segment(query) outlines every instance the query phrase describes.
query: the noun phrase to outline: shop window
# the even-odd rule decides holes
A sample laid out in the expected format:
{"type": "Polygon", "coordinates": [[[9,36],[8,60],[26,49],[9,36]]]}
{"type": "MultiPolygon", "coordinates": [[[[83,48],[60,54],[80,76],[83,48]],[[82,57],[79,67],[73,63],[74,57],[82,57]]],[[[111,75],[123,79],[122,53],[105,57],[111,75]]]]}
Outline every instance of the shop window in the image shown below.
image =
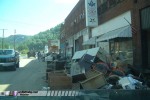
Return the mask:
{"type": "Polygon", "coordinates": [[[119,39],[115,41],[111,41],[110,44],[110,52],[114,60],[116,60],[117,57],[121,58],[119,59],[121,60],[128,64],[131,64],[132,66],[133,62],[133,54],[132,43],[132,39],[119,39]]]}

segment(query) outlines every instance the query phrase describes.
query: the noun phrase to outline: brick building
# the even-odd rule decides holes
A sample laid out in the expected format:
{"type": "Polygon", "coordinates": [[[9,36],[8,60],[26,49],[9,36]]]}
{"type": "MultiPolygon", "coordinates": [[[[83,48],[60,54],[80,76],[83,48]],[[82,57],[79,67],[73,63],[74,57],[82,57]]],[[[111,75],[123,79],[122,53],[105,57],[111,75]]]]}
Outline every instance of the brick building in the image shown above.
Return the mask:
{"type": "Polygon", "coordinates": [[[83,36],[82,38],[83,33],[86,33],[85,24],[85,5],[84,0],[80,0],[76,5],[74,8],[67,17],[64,22],[64,26],[63,27],[60,41],[61,45],[61,53],[65,54],[66,57],[71,56],[73,55],[75,51],[82,50],[83,48],[82,49],[83,36]]]}
{"type": "Polygon", "coordinates": [[[74,8],[70,13],[65,20],[63,30],[61,36],[61,49],[66,56],[72,56],[76,51],[81,50],[88,48],[95,47],[101,47],[105,49],[111,54],[113,50],[114,51],[117,52],[130,50],[132,52],[128,52],[132,55],[133,52],[133,65],[137,67],[141,67],[150,68],[150,0],[97,0],[98,25],[99,26],[93,27],[87,27],[86,24],[86,19],[85,14],[86,16],[85,5],[85,0],[79,0],[79,1],[74,8]]]}

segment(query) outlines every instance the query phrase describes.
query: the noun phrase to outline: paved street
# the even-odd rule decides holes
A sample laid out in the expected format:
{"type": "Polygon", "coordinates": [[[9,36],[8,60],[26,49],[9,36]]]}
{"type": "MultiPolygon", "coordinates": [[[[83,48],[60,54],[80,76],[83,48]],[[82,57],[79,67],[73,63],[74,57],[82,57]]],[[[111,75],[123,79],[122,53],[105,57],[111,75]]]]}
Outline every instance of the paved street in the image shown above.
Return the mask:
{"type": "Polygon", "coordinates": [[[20,68],[15,71],[0,71],[0,91],[5,91],[22,90],[26,91],[24,90],[42,90],[42,86],[43,87],[47,86],[47,83],[45,81],[45,77],[46,63],[41,61],[36,60],[38,59],[32,58],[28,59],[22,58],[20,61],[20,68]]]}

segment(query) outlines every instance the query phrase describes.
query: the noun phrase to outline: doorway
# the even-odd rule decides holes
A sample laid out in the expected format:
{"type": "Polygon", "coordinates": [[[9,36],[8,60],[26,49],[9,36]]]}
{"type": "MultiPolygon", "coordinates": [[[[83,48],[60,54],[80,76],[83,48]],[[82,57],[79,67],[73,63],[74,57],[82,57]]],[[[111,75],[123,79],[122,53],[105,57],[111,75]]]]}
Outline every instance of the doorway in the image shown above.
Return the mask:
{"type": "Polygon", "coordinates": [[[142,32],[141,30],[141,36],[142,50],[142,64],[144,68],[146,68],[150,69],[150,6],[147,7],[142,9],[141,10],[141,17],[140,15],[141,19],[140,18],[141,22],[141,28],[142,32]]]}
{"type": "Polygon", "coordinates": [[[143,62],[143,66],[146,68],[150,69],[150,31],[146,30],[147,31],[142,31],[142,36],[141,34],[142,38],[142,57],[143,61],[141,62],[143,62]]]}
{"type": "Polygon", "coordinates": [[[150,31],[148,31],[147,35],[148,45],[147,43],[148,49],[148,67],[150,70],[150,31]]]}

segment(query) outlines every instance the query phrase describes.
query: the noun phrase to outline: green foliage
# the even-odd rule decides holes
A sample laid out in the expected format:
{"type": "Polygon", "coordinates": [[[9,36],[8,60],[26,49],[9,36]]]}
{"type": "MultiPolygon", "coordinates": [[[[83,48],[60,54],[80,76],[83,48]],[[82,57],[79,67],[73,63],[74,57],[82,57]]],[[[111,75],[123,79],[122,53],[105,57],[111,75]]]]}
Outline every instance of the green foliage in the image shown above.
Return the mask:
{"type": "MultiPolygon", "coordinates": [[[[8,49],[13,49],[14,47],[14,42],[15,44],[15,46],[16,50],[17,50],[23,54],[25,54],[29,51],[44,51],[45,44],[46,45],[48,45],[48,41],[52,39],[59,39],[60,34],[61,30],[61,28],[63,24],[62,23],[58,25],[53,28],[46,30],[47,31],[40,32],[37,34],[33,36],[17,35],[12,35],[6,38],[4,38],[3,48],[8,49]],[[15,39],[15,42],[14,41],[15,39]]],[[[2,38],[0,38],[0,48],[2,48],[2,38]]]]}
{"type": "MultiPolygon", "coordinates": [[[[25,41],[25,40],[30,38],[30,36],[20,35],[14,35],[16,36],[12,35],[3,39],[3,49],[14,49],[14,43],[16,48],[17,46],[18,48],[18,44],[19,45],[25,41]],[[14,41],[15,39],[15,43],[14,41]]],[[[0,48],[2,48],[2,38],[0,38],[0,48]]]]}
{"type": "Polygon", "coordinates": [[[20,53],[23,54],[28,54],[26,53],[30,50],[23,49],[25,50],[21,50],[20,53]]]}
{"type": "Polygon", "coordinates": [[[21,44],[19,44],[21,45],[17,47],[19,47],[18,50],[22,50],[21,51],[25,49],[26,50],[33,51],[37,51],[35,52],[40,51],[44,51],[45,44],[46,45],[48,45],[48,41],[52,39],[59,39],[60,34],[62,25],[62,23],[60,24],[55,27],[45,31],[39,33],[30,38],[29,38],[21,44]],[[26,45],[26,47],[22,46],[25,45],[26,45]]]}
{"type": "Polygon", "coordinates": [[[7,43],[3,42],[3,46],[2,47],[2,42],[0,45],[1,50],[2,48],[3,47],[3,49],[9,49],[10,47],[9,43],[7,43]]]}
{"type": "Polygon", "coordinates": [[[17,48],[18,51],[27,50],[28,50],[28,49],[27,45],[19,45],[17,48]]]}

